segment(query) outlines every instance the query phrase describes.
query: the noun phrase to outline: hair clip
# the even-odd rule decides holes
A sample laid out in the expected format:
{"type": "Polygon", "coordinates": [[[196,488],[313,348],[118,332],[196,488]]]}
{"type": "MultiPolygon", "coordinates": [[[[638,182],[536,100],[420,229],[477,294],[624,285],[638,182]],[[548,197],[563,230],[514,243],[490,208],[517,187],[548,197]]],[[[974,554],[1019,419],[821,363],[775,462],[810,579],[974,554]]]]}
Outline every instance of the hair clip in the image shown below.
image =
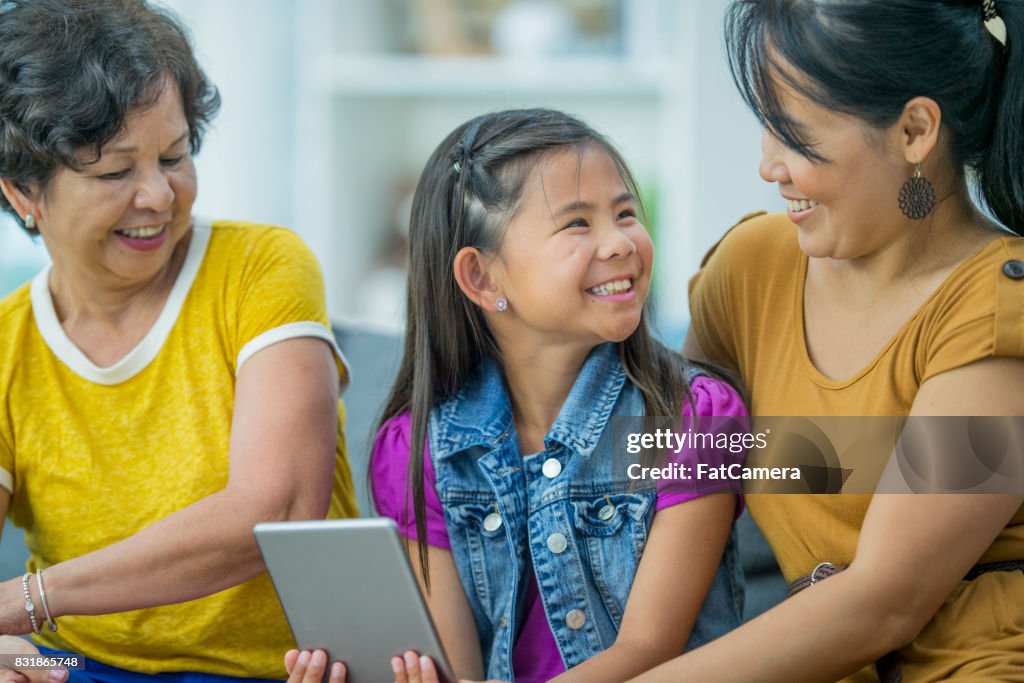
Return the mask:
{"type": "Polygon", "coordinates": [[[453,165],[454,169],[457,174],[461,174],[461,164],[459,161],[455,161],[453,165]]]}
{"type": "Polygon", "coordinates": [[[985,27],[993,37],[1004,46],[1006,45],[1006,28],[1003,19],[998,15],[995,5],[995,0],[982,0],[983,12],[983,18],[985,27]]]}

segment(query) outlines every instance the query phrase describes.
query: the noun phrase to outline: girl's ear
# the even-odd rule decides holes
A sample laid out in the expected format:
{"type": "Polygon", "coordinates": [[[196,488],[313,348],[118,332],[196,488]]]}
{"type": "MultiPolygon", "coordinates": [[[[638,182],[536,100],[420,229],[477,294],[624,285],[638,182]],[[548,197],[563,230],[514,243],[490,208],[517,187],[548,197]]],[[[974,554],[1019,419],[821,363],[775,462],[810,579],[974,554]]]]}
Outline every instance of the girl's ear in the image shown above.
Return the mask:
{"type": "Polygon", "coordinates": [[[499,290],[491,272],[495,259],[484,254],[478,249],[474,247],[464,247],[458,251],[455,257],[453,267],[455,279],[464,295],[480,307],[492,311],[496,310],[495,302],[499,295],[499,290]]]}

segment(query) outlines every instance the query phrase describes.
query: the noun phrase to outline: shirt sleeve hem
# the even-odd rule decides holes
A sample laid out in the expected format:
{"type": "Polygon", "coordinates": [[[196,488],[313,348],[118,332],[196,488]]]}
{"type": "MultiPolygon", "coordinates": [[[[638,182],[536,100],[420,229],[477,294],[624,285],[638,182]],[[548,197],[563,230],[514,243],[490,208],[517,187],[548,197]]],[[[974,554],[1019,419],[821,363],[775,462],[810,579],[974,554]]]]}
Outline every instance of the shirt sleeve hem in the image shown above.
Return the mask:
{"type": "Polygon", "coordinates": [[[312,337],[321,339],[329,344],[337,360],[341,364],[343,371],[342,381],[339,394],[343,393],[348,386],[351,375],[350,365],[339,347],[331,330],[321,323],[312,321],[301,321],[278,326],[262,333],[245,344],[238,354],[236,361],[236,376],[243,364],[257,352],[275,344],[291,339],[305,337],[312,337]]]}
{"type": "MultiPolygon", "coordinates": [[[[700,498],[710,494],[702,493],[677,493],[675,494],[659,494],[656,501],[655,512],[681,504],[691,500],[700,498]]],[[[735,494],[737,498],[733,521],[738,520],[745,508],[745,502],[743,494],[735,494]]]]}

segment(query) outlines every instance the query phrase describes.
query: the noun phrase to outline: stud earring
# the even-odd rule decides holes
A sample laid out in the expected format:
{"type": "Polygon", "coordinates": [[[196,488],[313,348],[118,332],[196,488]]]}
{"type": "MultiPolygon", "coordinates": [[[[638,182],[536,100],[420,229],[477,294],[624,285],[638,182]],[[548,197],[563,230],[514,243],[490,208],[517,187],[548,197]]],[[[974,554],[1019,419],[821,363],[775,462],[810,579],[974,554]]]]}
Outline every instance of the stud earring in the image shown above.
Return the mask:
{"type": "Polygon", "coordinates": [[[495,302],[495,307],[498,312],[505,312],[508,308],[508,300],[503,297],[499,297],[495,302]]]}
{"type": "Polygon", "coordinates": [[[27,230],[32,231],[36,231],[36,222],[34,216],[31,214],[27,214],[24,219],[24,225],[27,230]]]}
{"type": "Polygon", "coordinates": [[[935,197],[934,188],[931,182],[922,176],[920,165],[916,163],[914,175],[903,184],[899,192],[898,201],[899,209],[909,218],[917,220],[924,218],[933,210],[935,203],[935,197]]]}

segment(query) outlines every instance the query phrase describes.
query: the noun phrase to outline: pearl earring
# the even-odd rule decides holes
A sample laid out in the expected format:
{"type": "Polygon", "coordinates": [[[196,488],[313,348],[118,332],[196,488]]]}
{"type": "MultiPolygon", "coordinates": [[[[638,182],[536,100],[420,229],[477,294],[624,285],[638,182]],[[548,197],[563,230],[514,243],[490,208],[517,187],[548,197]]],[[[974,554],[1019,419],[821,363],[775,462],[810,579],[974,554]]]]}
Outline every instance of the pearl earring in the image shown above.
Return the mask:
{"type": "Polygon", "coordinates": [[[24,225],[27,230],[32,231],[36,230],[36,222],[34,216],[31,214],[27,214],[24,219],[24,225]]]}
{"type": "Polygon", "coordinates": [[[508,308],[508,300],[503,297],[499,297],[495,302],[495,307],[498,312],[505,312],[508,308]]]}

